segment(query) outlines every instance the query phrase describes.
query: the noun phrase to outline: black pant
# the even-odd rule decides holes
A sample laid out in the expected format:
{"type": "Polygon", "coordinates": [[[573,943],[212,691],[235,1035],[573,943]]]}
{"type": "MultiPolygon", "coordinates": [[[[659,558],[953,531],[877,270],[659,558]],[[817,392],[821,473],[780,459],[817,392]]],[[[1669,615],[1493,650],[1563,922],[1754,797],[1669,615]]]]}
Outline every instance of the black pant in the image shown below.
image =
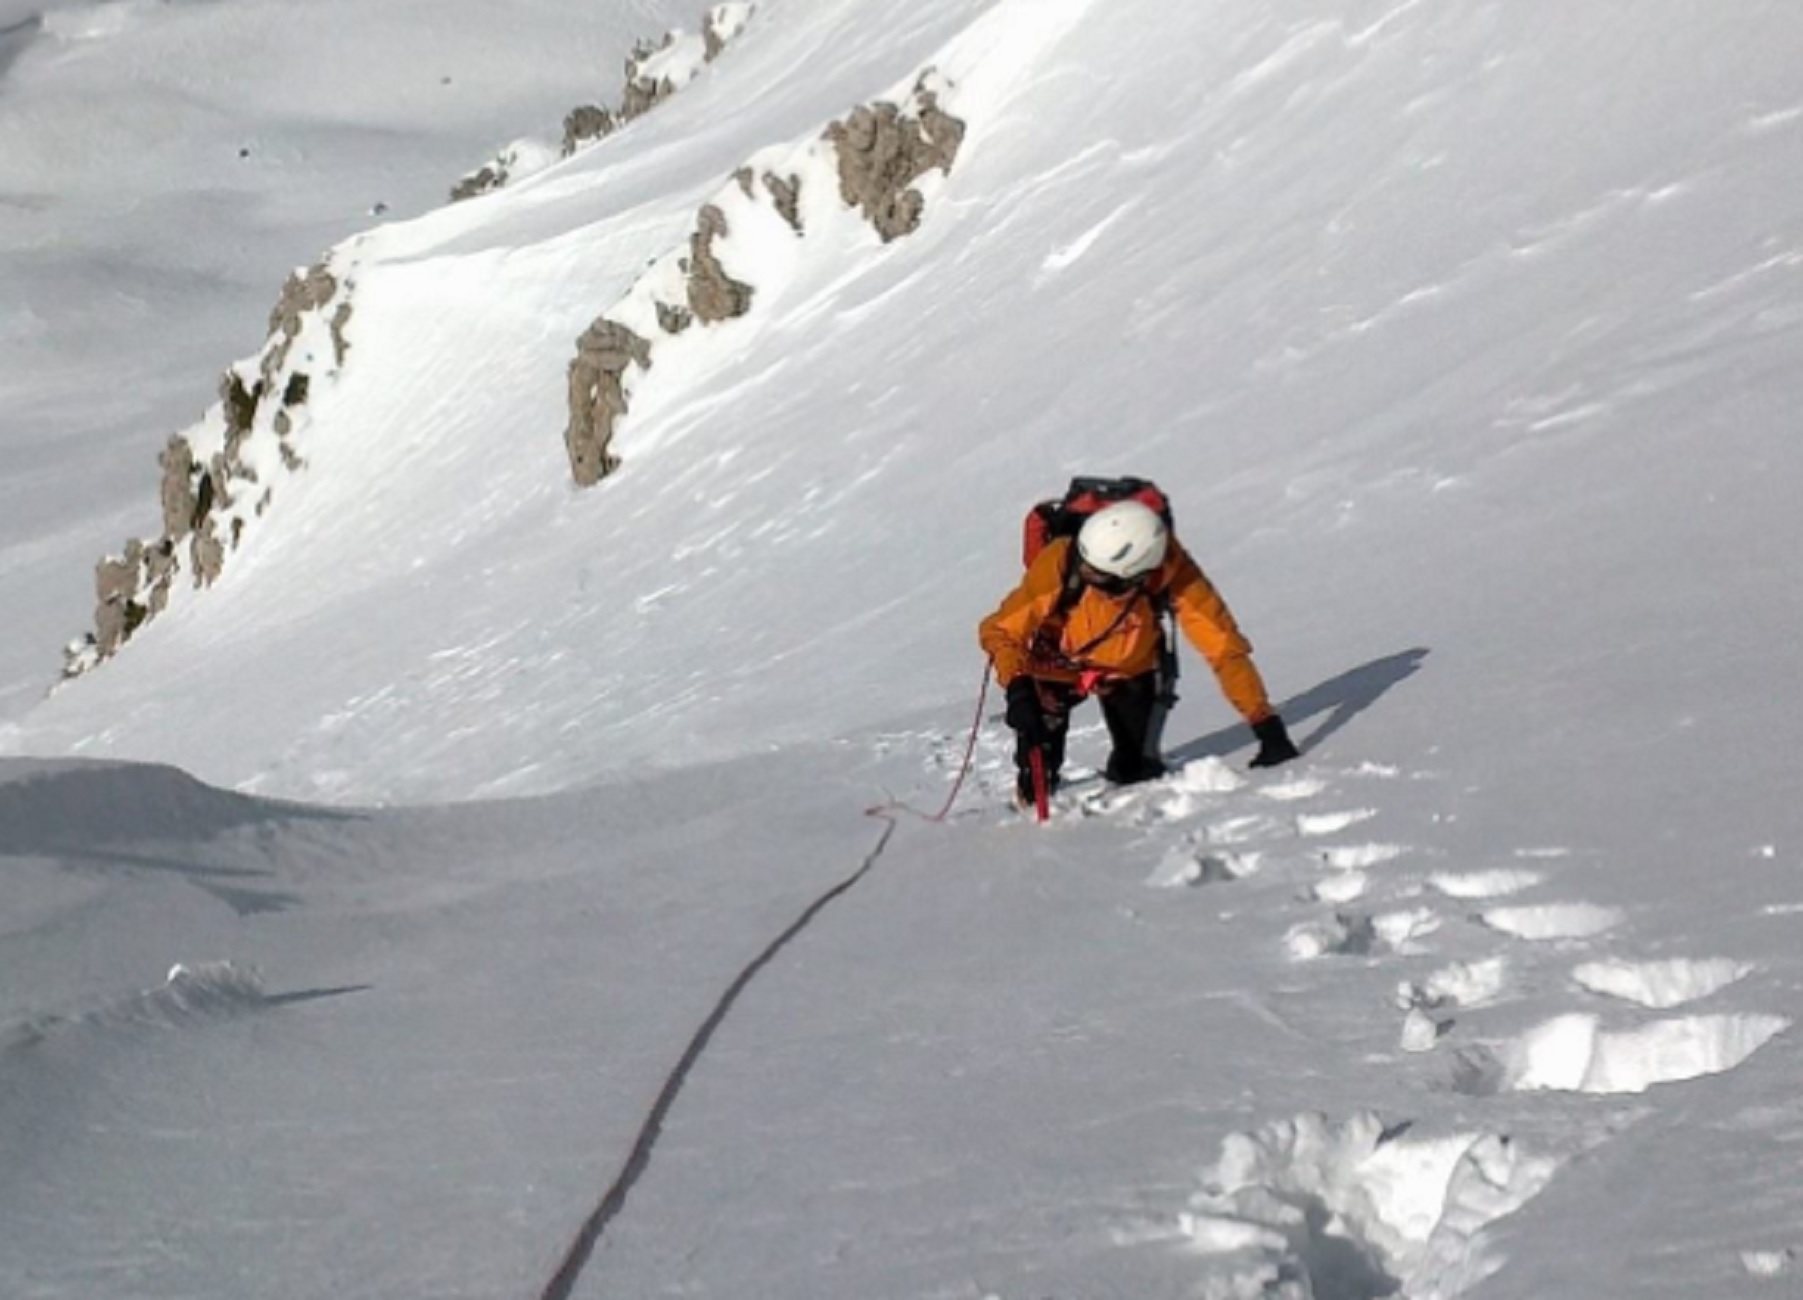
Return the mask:
{"type": "MultiPolygon", "coordinates": [[[[1113,746],[1104,773],[1107,780],[1123,785],[1156,778],[1166,771],[1158,751],[1166,705],[1159,671],[1153,671],[1134,677],[1111,680],[1096,691],[1113,746]]],[[[1064,762],[1070,712],[1082,698],[1072,685],[1041,680],[1037,693],[1047,738],[1042,750],[1049,788],[1054,785],[1064,762]]],[[[1031,793],[1030,755],[1033,747],[1017,737],[1016,759],[1023,796],[1031,793]]]]}

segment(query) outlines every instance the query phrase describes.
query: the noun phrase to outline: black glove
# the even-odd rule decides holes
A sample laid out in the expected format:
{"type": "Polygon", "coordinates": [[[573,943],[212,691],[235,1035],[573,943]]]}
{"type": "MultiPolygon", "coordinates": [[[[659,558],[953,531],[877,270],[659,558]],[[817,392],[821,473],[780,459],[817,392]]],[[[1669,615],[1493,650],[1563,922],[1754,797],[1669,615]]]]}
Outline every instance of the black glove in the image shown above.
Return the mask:
{"type": "Polygon", "coordinates": [[[1259,751],[1249,764],[1254,768],[1273,767],[1300,757],[1300,752],[1291,740],[1281,716],[1273,714],[1252,725],[1252,729],[1260,744],[1259,751]]]}
{"type": "Polygon", "coordinates": [[[1007,703],[1005,721],[1019,736],[1024,743],[1030,746],[1044,746],[1049,738],[1047,720],[1038,694],[1037,683],[1024,673],[1012,679],[1006,691],[1007,703]]]}

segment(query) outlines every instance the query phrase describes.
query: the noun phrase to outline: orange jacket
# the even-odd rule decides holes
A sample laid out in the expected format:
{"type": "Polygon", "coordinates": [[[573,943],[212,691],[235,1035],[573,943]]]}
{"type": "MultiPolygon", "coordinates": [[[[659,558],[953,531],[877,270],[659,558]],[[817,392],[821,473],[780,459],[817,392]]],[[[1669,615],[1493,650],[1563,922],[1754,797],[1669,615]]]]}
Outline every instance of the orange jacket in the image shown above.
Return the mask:
{"type": "Polygon", "coordinates": [[[1055,539],[1040,552],[1019,585],[979,627],[979,643],[993,660],[997,679],[1005,687],[1019,674],[1061,682],[1076,682],[1085,667],[1113,676],[1137,676],[1157,668],[1161,632],[1153,597],[1166,593],[1182,631],[1212,668],[1227,700],[1251,723],[1273,714],[1264,684],[1250,657],[1252,649],[1225,603],[1196,563],[1173,538],[1165,561],[1140,591],[1115,598],[1088,586],[1067,612],[1058,647],[1064,661],[1034,657],[1033,645],[1040,626],[1056,611],[1072,541],[1055,539]]]}

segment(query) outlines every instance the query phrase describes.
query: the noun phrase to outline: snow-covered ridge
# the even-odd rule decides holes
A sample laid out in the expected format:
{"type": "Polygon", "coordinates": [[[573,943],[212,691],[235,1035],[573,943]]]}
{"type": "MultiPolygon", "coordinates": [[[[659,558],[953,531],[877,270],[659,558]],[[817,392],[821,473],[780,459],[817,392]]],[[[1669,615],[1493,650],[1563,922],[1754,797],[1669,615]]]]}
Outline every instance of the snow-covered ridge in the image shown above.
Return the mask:
{"type": "Polygon", "coordinates": [[[448,195],[453,203],[485,194],[540,171],[596,143],[662,103],[698,77],[749,25],[755,5],[736,2],[716,5],[707,12],[699,34],[673,28],[658,42],[642,41],[626,59],[623,88],[618,106],[610,109],[592,103],[575,107],[565,116],[561,144],[534,137],[521,137],[501,149],[492,160],[460,179],[448,195]]]}

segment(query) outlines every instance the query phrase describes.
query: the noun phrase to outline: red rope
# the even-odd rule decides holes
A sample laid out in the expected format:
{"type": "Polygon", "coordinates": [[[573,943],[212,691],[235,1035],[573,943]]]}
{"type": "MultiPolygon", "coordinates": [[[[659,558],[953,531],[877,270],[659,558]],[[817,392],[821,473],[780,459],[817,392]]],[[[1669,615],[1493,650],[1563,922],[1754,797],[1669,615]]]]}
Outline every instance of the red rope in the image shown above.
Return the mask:
{"type": "Polygon", "coordinates": [[[991,681],[992,662],[986,662],[977,704],[960,770],[944,803],[937,813],[929,815],[898,801],[894,801],[868,809],[866,814],[881,818],[897,813],[907,813],[930,823],[943,823],[948,817],[972,768],[974,753],[982,725],[984,710],[991,681]]]}

